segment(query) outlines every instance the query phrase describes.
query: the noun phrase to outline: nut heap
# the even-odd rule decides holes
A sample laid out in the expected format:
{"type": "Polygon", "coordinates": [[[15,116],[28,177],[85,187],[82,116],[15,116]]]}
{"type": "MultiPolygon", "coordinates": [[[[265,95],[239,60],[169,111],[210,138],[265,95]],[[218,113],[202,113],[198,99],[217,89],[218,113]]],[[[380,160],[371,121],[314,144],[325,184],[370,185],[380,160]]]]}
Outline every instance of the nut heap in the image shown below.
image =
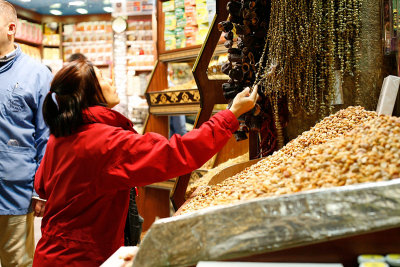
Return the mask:
{"type": "MultiPolygon", "coordinates": [[[[227,21],[220,22],[218,25],[219,30],[224,32],[224,36],[226,40],[224,44],[228,51],[228,61],[221,68],[222,72],[229,75],[230,79],[222,87],[224,96],[226,100],[230,101],[240,92],[246,87],[250,87],[254,84],[256,77],[257,69],[256,62],[257,64],[262,56],[263,48],[265,44],[265,39],[267,35],[269,17],[265,14],[269,4],[266,0],[230,0],[227,4],[227,9],[229,13],[229,17],[227,21]],[[236,36],[238,42],[234,42],[236,36]]],[[[235,134],[237,141],[247,139],[246,133],[250,130],[260,131],[263,120],[262,116],[255,116],[255,110],[240,117],[240,128],[235,134]]]]}
{"type": "Polygon", "coordinates": [[[233,203],[242,200],[287,194],[319,188],[326,188],[366,182],[384,181],[400,177],[400,118],[384,116],[378,117],[375,112],[368,112],[359,107],[350,107],[326,118],[311,129],[289,143],[285,147],[238,174],[227,179],[221,184],[205,187],[181,209],[181,214],[190,212],[211,206],[233,203]]]}
{"type": "Polygon", "coordinates": [[[211,169],[205,174],[200,178],[196,180],[190,179],[189,184],[186,191],[185,197],[186,199],[190,197],[195,190],[200,187],[206,186],[208,184],[212,177],[225,168],[229,166],[231,166],[235,164],[245,162],[249,160],[249,153],[246,153],[242,155],[235,158],[230,159],[220,164],[216,167],[211,169]]]}

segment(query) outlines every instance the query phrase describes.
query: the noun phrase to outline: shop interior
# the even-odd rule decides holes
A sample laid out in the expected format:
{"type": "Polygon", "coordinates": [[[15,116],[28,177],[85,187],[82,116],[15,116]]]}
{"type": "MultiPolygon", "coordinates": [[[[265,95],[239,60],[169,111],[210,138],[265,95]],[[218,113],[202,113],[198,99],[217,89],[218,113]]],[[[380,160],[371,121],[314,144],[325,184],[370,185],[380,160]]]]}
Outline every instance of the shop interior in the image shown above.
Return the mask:
{"type": "MultiPolygon", "coordinates": [[[[294,3],[278,0],[158,0],[50,1],[8,0],[16,7],[18,18],[16,41],[25,53],[47,65],[55,74],[73,53],[82,53],[110,78],[116,86],[121,102],[115,109],[129,118],[138,133],[155,132],[169,138],[173,134],[183,134],[199,127],[214,114],[229,107],[231,100],[245,87],[258,88],[260,99],[254,110],[239,119],[239,129],[216,155],[201,167],[191,173],[162,182],[138,188],[137,204],[140,215],[144,218],[142,240],[132,266],[195,266],[201,261],[269,262],[338,264],[351,267],[374,259],[388,263],[394,259],[399,265],[400,203],[400,141],[399,60],[399,21],[397,1],[380,0],[298,1],[294,3]]],[[[124,260],[114,256],[116,262],[124,260]]]]}

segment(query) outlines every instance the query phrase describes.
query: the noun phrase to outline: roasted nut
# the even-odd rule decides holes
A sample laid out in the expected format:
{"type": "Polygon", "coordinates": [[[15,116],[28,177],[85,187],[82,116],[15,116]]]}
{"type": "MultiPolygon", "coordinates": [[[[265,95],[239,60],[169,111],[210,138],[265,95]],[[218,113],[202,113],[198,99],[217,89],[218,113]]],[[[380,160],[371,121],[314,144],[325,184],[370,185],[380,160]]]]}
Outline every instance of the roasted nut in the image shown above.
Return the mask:
{"type": "MultiPolygon", "coordinates": [[[[360,107],[350,107],[326,118],[273,154],[217,185],[203,187],[199,194],[182,207],[182,213],[186,213],[211,206],[232,203],[243,200],[299,192],[313,189],[349,185],[357,183],[383,181],[400,178],[400,118],[384,116],[377,116],[376,112],[366,111],[360,107]]],[[[246,135],[245,131],[241,131],[243,139],[246,135]]]]}

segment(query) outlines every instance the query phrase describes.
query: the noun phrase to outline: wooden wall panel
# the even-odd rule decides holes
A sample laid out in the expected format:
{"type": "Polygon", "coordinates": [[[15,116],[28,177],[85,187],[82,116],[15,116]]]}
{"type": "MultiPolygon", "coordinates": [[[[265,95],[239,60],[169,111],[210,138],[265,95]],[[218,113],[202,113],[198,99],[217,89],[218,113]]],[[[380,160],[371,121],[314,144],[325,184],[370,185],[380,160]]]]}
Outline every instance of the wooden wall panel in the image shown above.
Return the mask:
{"type": "Polygon", "coordinates": [[[214,165],[214,167],[218,166],[220,164],[225,162],[230,159],[237,157],[246,153],[249,151],[249,139],[238,142],[236,140],[234,136],[232,136],[230,140],[228,142],[223,148],[217,155],[214,165]]]}
{"type": "Polygon", "coordinates": [[[170,212],[169,199],[170,191],[166,189],[153,188],[148,186],[146,187],[138,187],[138,196],[136,197],[136,201],[139,213],[144,219],[143,225],[142,227],[142,231],[147,231],[155,220],[158,218],[165,218],[170,216],[170,212]]]}

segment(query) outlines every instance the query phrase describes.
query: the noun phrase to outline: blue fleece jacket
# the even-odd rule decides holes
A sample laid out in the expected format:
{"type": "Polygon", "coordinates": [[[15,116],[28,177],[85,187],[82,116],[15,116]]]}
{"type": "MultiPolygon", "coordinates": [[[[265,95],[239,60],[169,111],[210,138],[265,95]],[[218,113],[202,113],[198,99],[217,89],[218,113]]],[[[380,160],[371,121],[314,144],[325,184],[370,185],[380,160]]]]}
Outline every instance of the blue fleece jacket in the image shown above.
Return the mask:
{"type": "Polygon", "coordinates": [[[49,132],[42,115],[42,107],[44,99],[49,90],[52,75],[48,68],[23,53],[18,45],[15,53],[15,57],[5,63],[1,61],[0,68],[0,215],[21,215],[30,212],[30,205],[32,197],[35,193],[33,187],[33,181],[36,170],[44,154],[49,132]]]}

